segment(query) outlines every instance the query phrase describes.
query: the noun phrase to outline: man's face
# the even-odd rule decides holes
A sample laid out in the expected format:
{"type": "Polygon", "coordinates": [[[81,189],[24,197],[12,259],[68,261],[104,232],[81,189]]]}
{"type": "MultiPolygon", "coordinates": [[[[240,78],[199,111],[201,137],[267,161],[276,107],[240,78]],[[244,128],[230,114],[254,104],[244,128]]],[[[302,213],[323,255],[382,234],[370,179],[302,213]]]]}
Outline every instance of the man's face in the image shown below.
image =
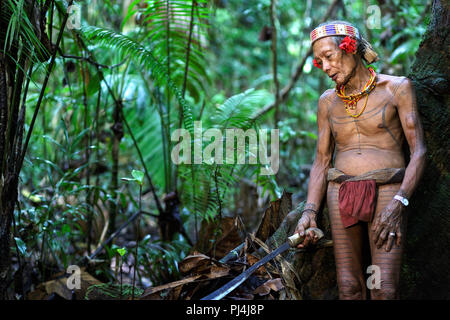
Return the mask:
{"type": "Polygon", "coordinates": [[[313,51],[315,60],[321,65],[322,70],[339,86],[345,84],[350,79],[352,71],[355,68],[356,64],[353,54],[347,54],[337,46],[331,37],[326,37],[316,41],[313,45],[313,51]]]}

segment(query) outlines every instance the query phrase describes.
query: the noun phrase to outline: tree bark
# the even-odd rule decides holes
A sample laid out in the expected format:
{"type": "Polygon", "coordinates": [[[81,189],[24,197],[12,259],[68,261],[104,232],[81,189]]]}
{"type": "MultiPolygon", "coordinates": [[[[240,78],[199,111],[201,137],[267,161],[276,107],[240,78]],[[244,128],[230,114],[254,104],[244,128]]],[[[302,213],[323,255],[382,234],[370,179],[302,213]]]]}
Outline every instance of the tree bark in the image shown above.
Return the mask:
{"type": "Polygon", "coordinates": [[[416,59],[408,76],[415,83],[418,107],[424,129],[427,148],[427,167],[420,184],[415,193],[411,198],[411,208],[408,214],[408,229],[406,233],[405,254],[403,258],[400,293],[402,299],[450,299],[450,275],[447,270],[450,265],[449,243],[450,245],[449,196],[450,145],[449,136],[450,121],[449,108],[449,90],[450,58],[448,49],[450,44],[449,39],[449,9],[450,5],[448,0],[433,0],[431,20],[423,39],[416,54],[416,59]]]}
{"type": "MultiPolygon", "coordinates": [[[[22,147],[22,140],[24,128],[25,105],[28,83],[23,89],[24,76],[30,66],[30,62],[24,53],[30,51],[29,43],[20,39],[21,32],[13,36],[11,43],[7,48],[8,56],[0,54],[0,141],[1,145],[0,168],[0,300],[8,298],[7,290],[10,283],[10,248],[12,241],[11,226],[13,221],[14,211],[18,196],[18,182],[23,160],[34,124],[55,59],[56,54],[68,16],[68,13],[64,16],[62,24],[54,50],[51,46],[45,30],[45,19],[49,1],[43,6],[39,6],[36,1],[26,0],[24,6],[27,17],[31,23],[36,36],[47,50],[38,50],[34,56],[44,63],[51,57],[35,110],[32,122],[30,126],[25,144],[22,147]],[[20,102],[23,101],[22,110],[20,102]]],[[[5,48],[6,33],[8,22],[12,15],[11,11],[4,1],[0,1],[0,10],[2,17],[0,21],[0,47],[5,48]]],[[[20,19],[18,25],[21,26],[24,22],[20,19]]],[[[73,0],[69,0],[69,5],[73,4],[73,0]]]]}

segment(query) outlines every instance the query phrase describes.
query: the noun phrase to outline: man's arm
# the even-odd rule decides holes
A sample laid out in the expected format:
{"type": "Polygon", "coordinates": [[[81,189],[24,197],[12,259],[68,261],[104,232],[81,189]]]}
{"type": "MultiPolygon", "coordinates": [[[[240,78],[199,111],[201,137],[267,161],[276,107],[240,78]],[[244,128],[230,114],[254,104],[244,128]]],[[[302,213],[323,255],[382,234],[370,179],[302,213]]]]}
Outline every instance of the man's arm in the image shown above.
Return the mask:
{"type": "MultiPolygon", "coordinates": [[[[299,221],[295,232],[300,234],[302,236],[307,228],[316,227],[316,214],[326,190],[327,183],[326,179],[332,156],[334,147],[334,140],[331,134],[331,130],[328,118],[328,109],[330,104],[330,100],[328,96],[329,92],[325,92],[320,98],[318,104],[317,118],[318,132],[318,136],[315,160],[314,161],[311,169],[308,187],[307,201],[301,218],[299,221]]],[[[317,240],[312,233],[305,237],[304,242],[297,247],[301,248],[306,246],[311,242],[316,242],[317,240]]]]}
{"type": "Polygon", "coordinates": [[[331,162],[334,146],[334,140],[331,134],[331,130],[328,118],[328,109],[330,102],[326,91],[320,98],[318,104],[317,118],[318,132],[318,137],[315,160],[314,161],[311,169],[308,187],[307,204],[315,207],[312,209],[317,210],[319,207],[326,190],[327,182],[327,173],[331,162]]]}
{"type": "MultiPolygon", "coordinates": [[[[396,103],[397,109],[403,130],[410,149],[411,154],[410,161],[405,171],[405,175],[400,188],[397,194],[408,199],[414,191],[423,173],[425,162],[426,149],[423,131],[418,112],[415,91],[411,81],[406,78],[400,85],[394,98],[396,103]]],[[[378,220],[374,222],[372,229],[375,235],[374,241],[379,249],[386,242],[386,251],[390,251],[395,239],[397,247],[400,245],[402,238],[401,222],[403,217],[404,207],[400,201],[393,199],[391,201],[381,213],[378,220]],[[396,236],[388,236],[391,234],[396,236]]]]}
{"type": "Polygon", "coordinates": [[[415,91],[411,79],[406,79],[399,87],[396,99],[397,108],[404,134],[409,146],[411,155],[409,164],[406,168],[404,178],[398,195],[408,198],[412,195],[423,173],[425,163],[426,149],[423,131],[417,107],[415,91]]]}

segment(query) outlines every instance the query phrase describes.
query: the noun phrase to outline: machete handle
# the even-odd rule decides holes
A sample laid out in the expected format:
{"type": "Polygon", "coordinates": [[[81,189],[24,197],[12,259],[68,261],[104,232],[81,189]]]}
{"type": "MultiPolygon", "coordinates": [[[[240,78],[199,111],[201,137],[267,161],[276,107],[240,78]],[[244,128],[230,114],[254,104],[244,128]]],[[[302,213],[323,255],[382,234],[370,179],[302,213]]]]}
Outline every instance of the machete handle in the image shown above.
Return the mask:
{"type": "Polygon", "coordinates": [[[323,236],[324,238],[324,233],[320,229],[313,227],[312,228],[308,228],[305,232],[303,236],[300,236],[299,233],[296,233],[288,238],[288,240],[290,247],[295,247],[304,241],[305,237],[307,232],[312,231],[320,240],[323,236]]]}

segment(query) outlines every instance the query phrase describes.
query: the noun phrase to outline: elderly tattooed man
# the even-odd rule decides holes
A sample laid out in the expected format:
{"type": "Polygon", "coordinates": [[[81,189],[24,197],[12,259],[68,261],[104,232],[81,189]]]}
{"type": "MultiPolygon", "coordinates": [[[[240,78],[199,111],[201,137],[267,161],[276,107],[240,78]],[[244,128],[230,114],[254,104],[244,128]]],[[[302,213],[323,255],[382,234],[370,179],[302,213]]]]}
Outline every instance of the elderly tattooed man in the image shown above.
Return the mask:
{"type": "MultiPolygon", "coordinates": [[[[316,155],[310,174],[307,201],[296,229],[297,233],[304,234],[307,228],[316,226],[316,215],[326,191],[334,247],[339,295],[339,299],[366,299],[367,293],[363,267],[363,241],[368,238],[371,264],[379,267],[381,277],[380,286],[369,290],[371,299],[398,299],[398,289],[400,266],[406,223],[405,208],[423,172],[426,149],[412,82],[407,78],[376,73],[369,65],[379,59],[372,47],[349,22],[334,21],[320,25],[310,33],[315,66],[321,69],[336,83],[336,88],[325,91],[319,99],[317,114],[318,138],[316,155]],[[405,138],[409,146],[410,160],[406,167],[402,146],[405,138]]],[[[310,233],[299,247],[304,247],[318,240],[310,233]]]]}

